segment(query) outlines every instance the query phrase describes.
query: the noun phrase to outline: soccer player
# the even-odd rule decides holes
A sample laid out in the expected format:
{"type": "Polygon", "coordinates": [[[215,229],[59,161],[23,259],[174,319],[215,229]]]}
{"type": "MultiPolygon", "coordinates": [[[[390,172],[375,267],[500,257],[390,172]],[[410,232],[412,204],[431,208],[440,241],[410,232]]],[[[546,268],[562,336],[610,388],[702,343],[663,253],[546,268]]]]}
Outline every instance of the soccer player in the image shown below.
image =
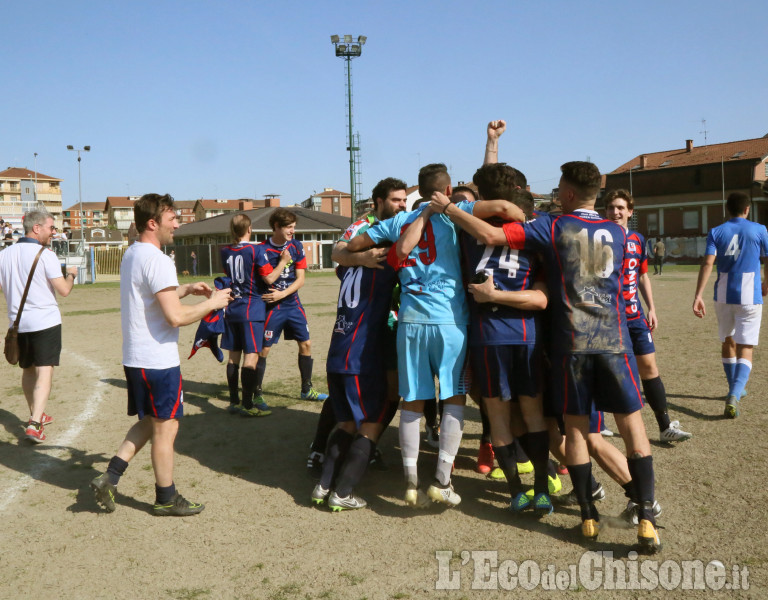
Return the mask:
{"type": "Polygon", "coordinates": [[[178,327],[196,322],[212,311],[226,307],[230,301],[230,289],[213,290],[203,282],[179,286],[173,261],[159,249],[173,243],[173,233],[179,226],[172,196],[146,193],[134,205],[134,216],[139,238],[126,252],[122,260],[120,285],[123,346],[123,362],[127,383],[129,416],[138,415],[139,421],[131,427],[116,454],[109,462],[106,473],[97,476],[91,483],[97,502],[110,512],[115,510],[116,486],[133,458],[150,440],[152,464],[156,481],[156,499],[152,513],[159,516],[184,516],[197,514],[204,509],[204,505],[186,500],[176,490],[173,477],[174,457],[174,444],[183,412],[183,397],[178,346],[178,327]],[[180,299],[191,294],[207,297],[204,301],[191,305],[181,304],[180,299]]]}
{"type": "Polygon", "coordinates": [[[258,353],[262,350],[264,334],[265,306],[261,296],[266,286],[273,284],[281,274],[286,265],[292,260],[290,252],[285,248],[281,253],[275,270],[267,259],[264,247],[250,242],[252,234],[250,217],[243,213],[238,213],[231,219],[230,230],[235,244],[221,248],[221,259],[225,275],[231,279],[231,287],[234,299],[225,312],[225,326],[221,347],[229,352],[226,374],[230,397],[229,413],[245,416],[267,416],[272,413],[260,393],[254,405],[254,394],[256,387],[256,368],[258,361],[258,353]],[[240,379],[242,383],[242,403],[239,394],[240,379]],[[242,357],[243,364],[241,373],[239,365],[242,357]]]}
{"type": "MultiPolygon", "coordinates": [[[[397,275],[391,266],[376,259],[374,267],[339,265],[337,275],[341,281],[336,320],[330,344],[327,362],[329,395],[338,425],[328,439],[328,449],[323,465],[321,477],[312,494],[312,501],[318,505],[326,501],[333,511],[364,508],[367,502],[354,494],[354,488],[361,479],[374,453],[377,440],[397,409],[397,401],[389,402],[387,371],[384,367],[395,350],[387,331],[387,322],[397,275]]],[[[350,226],[340,241],[341,246],[335,254],[343,262],[366,262],[359,254],[347,252],[344,248],[351,239],[367,230],[378,221],[389,218],[405,209],[407,185],[394,177],[379,182],[373,190],[374,212],[350,226]]]]}
{"type": "Polygon", "coordinates": [[[568,469],[581,510],[583,537],[596,540],[599,530],[599,516],[591,496],[591,468],[587,440],[592,407],[613,413],[625,444],[639,517],[638,540],[642,552],[655,553],[661,547],[653,513],[654,479],[650,446],[640,412],[642,405],[636,365],[632,358],[621,291],[626,238],[623,228],[600,217],[593,209],[602,177],[593,163],[576,161],[562,164],[559,194],[563,212],[561,216],[542,215],[529,223],[506,223],[500,229],[453,207],[443,194],[433,194],[431,207],[443,212],[485,245],[508,244],[511,248],[541,251],[546,262],[553,322],[552,334],[555,350],[552,354],[554,397],[562,402],[565,420],[568,469]]]}
{"type": "Polygon", "coordinates": [[[689,440],[693,435],[681,430],[679,420],[671,421],[667,409],[667,399],[665,389],[658,370],[652,333],[659,324],[654,304],[645,251],[645,240],[641,234],[635,231],[628,230],[628,222],[634,211],[634,199],[627,190],[611,190],[605,197],[606,213],[607,218],[623,227],[627,233],[627,241],[624,267],[623,294],[626,306],[627,325],[645,396],[653,411],[659,427],[661,441],[672,442],[689,440]],[[647,319],[644,313],[638,290],[648,306],[647,319]]]}
{"type": "Polygon", "coordinates": [[[272,268],[277,269],[285,251],[289,252],[291,259],[279,272],[279,276],[269,290],[261,295],[267,304],[264,331],[264,347],[259,353],[259,357],[256,367],[256,388],[257,402],[263,402],[262,387],[269,352],[272,345],[278,341],[281,334],[285,329],[286,339],[296,340],[298,345],[298,363],[301,380],[301,399],[324,401],[328,396],[315,390],[312,383],[313,360],[311,354],[311,343],[306,315],[298,295],[298,291],[305,283],[306,259],[302,243],[294,238],[295,233],[296,217],[292,212],[284,208],[278,208],[270,215],[269,222],[274,234],[261,245],[272,268]]]}
{"type": "Polygon", "coordinates": [[[735,418],[740,414],[739,401],[746,393],[745,389],[752,367],[753,347],[758,344],[763,302],[762,297],[768,293],[768,260],[764,266],[765,278],[761,285],[760,270],[760,258],[768,255],[768,233],[765,226],[748,220],[751,200],[745,193],[735,192],[727,198],[727,209],[731,219],[725,223],[712,229],[708,234],[705,257],[700,268],[692,311],[700,319],[706,315],[706,307],[702,295],[709,278],[716,256],[718,273],[714,297],[720,339],[722,343],[722,360],[729,387],[725,402],[724,417],[735,418]]]}

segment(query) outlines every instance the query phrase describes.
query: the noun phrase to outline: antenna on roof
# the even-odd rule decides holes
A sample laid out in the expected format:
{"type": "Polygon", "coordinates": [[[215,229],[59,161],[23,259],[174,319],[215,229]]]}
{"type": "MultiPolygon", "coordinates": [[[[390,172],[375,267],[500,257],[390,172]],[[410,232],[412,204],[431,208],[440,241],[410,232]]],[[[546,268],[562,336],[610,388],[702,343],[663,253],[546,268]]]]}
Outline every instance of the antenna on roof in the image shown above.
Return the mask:
{"type": "Polygon", "coordinates": [[[707,134],[708,132],[706,128],[706,119],[702,118],[701,121],[703,130],[698,133],[705,135],[704,136],[704,144],[706,147],[707,143],[707,134]]]}

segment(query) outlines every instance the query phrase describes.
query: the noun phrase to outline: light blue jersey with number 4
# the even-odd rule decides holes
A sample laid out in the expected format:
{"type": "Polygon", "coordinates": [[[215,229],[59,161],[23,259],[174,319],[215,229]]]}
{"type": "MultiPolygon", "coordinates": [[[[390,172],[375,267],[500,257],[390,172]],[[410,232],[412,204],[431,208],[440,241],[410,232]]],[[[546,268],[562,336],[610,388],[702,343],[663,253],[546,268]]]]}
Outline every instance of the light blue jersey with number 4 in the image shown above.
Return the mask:
{"type": "Polygon", "coordinates": [[[706,255],[716,256],[718,276],[715,286],[714,301],[742,305],[762,304],[760,268],[760,257],[768,255],[768,233],[766,226],[738,217],[732,219],[710,231],[707,238],[706,255]]]}

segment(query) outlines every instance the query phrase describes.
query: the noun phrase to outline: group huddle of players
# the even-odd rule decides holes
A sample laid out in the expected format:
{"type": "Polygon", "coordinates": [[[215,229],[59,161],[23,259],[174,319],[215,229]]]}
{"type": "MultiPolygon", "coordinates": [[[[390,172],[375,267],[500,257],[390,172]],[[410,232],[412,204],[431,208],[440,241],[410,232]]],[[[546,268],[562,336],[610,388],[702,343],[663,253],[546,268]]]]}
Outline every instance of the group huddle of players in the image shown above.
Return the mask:
{"type": "Polygon", "coordinates": [[[478,190],[453,188],[444,164],[427,165],[419,172],[419,193],[425,201],[411,212],[405,211],[406,183],[390,177],[373,189],[374,213],[350,226],[334,250],[340,286],[337,315],[327,360],[329,399],[323,409],[308,465],[321,471],[311,499],[336,511],[367,506],[353,491],[375,454],[377,442],[401,401],[399,436],[406,481],[405,503],[418,509],[434,502],[455,506],[462,500],[451,484],[452,466],[461,442],[466,396],[473,387],[490,432],[481,445],[482,463],[495,458],[509,486],[512,510],[544,516],[553,511],[552,495],[560,486],[549,453],[568,469],[574,489],[560,501],[580,505],[584,538],[597,538],[600,518],[594,504],[606,495],[592,475],[590,455],[623,487],[629,501],[625,515],[637,525],[639,549],[652,554],[661,548],[655,520],[662,510],[654,498],[654,475],[650,446],[640,413],[643,390],[654,411],[663,441],[681,441],[692,437],[667,416],[664,387],[658,372],[651,333],[657,322],[649,280],[643,237],[626,229],[634,204],[630,194],[620,189],[605,196],[607,219],[593,210],[602,179],[596,166],[587,162],[564,163],[559,188],[559,210],[537,214],[523,173],[496,160],[498,138],[505,128],[503,122],[490,123],[485,163],[472,178],[478,190]],[[423,486],[417,468],[423,414],[437,396],[442,403],[435,476],[423,486]],[[612,412],[627,449],[626,457],[603,439],[603,411],[612,412]],[[530,459],[535,472],[532,491],[521,484],[517,465],[530,459]],[[395,359],[399,389],[393,391],[395,359]],[[647,300],[647,316],[638,295],[647,300]]]}

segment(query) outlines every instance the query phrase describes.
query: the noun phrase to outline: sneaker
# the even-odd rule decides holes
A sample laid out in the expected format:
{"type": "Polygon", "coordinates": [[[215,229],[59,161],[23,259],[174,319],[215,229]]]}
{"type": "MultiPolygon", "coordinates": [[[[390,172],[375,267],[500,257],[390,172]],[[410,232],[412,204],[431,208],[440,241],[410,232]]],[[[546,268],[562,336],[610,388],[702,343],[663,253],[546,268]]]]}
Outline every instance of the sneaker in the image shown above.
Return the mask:
{"type": "Polygon", "coordinates": [[[36,423],[32,421],[30,421],[25,430],[25,435],[27,439],[34,443],[41,443],[46,440],[46,436],[44,432],[43,427],[40,423],[36,423]]]}
{"type": "MultiPolygon", "coordinates": [[[[625,509],[619,517],[633,525],[639,525],[638,506],[634,501],[629,500],[625,509]]],[[[662,513],[662,509],[658,501],[654,501],[652,508],[654,519],[659,517],[662,513]]]]}
{"type": "Polygon", "coordinates": [[[519,474],[527,474],[533,472],[534,468],[530,460],[523,463],[517,463],[518,471],[519,474]]]}
{"type": "Polygon", "coordinates": [[[332,512],[338,512],[344,510],[351,510],[364,508],[367,506],[367,502],[363,499],[353,494],[346,497],[337,496],[336,492],[332,492],[328,501],[328,506],[331,508],[332,512]]]}
{"type": "Polygon", "coordinates": [[[321,476],[322,470],[322,466],[324,459],[324,454],[315,451],[311,451],[307,459],[307,468],[308,472],[313,478],[317,479],[321,476]]]}
{"type": "Polygon", "coordinates": [[[599,532],[599,521],[595,519],[587,519],[582,521],[581,528],[581,533],[583,538],[590,541],[594,541],[597,539],[599,532]]]}
{"type": "Polygon", "coordinates": [[[330,490],[322,487],[322,486],[319,482],[314,488],[312,492],[311,498],[311,502],[314,504],[321,505],[325,503],[330,493],[330,490]]]}
{"type": "Polygon", "coordinates": [[[90,482],[90,486],[93,490],[95,495],[95,499],[98,504],[104,507],[107,512],[114,512],[116,508],[115,500],[116,492],[116,487],[110,481],[108,475],[105,473],[99,475],[90,482]]]}
{"type": "Polygon", "coordinates": [[[304,400],[317,401],[324,401],[328,398],[328,394],[321,393],[314,389],[315,388],[311,388],[306,392],[301,392],[300,398],[304,400]]]}
{"type": "Polygon", "coordinates": [[[153,508],[153,513],[158,516],[189,516],[198,514],[205,508],[203,504],[195,503],[187,500],[177,492],[170,502],[163,504],[155,504],[153,508]]]}
{"type": "Polygon", "coordinates": [[[739,405],[739,400],[733,395],[729,395],[726,400],[724,412],[724,417],[733,419],[739,416],[740,412],[738,407],[739,405]]]}
{"type": "Polygon", "coordinates": [[[557,474],[553,477],[548,475],[548,490],[550,495],[554,495],[559,493],[562,489],[562,482],[557,474]]]}
{"type": "Polygon", "coordinates": [[[439,425],[432,426],[426,425],[426,433],[425,440],[428,445],[434,448],[439,448],[439,425]]]}
{"type": "Polygon", "coordinates": [[[614,437],[614,432],[607,428],[605,428],[600,431],[600,434],[604,437],[614,437]]]}
{"type": "Polygon", "coordinates": [[[243,409],[242,404],[238,403],[239,404],[230,403],[227,409],[227,412],[231,414],[240,414],[240,413],[243,409]]]}
{"type": "Polygon", "coordinates": [[[476,471],[482,474],[486,474],[490,473],[493,467],[495,457],[492,445],[489,443],[481,443],[479,449],[477,460],[476,471]]]}
{"type": "Polygon", "coordinates": [[[53,418],[43,412],[40,422],[42,426],[46,426],[53,422],[53,418]]]}
{"type": "Polygon", "coordinates": [[[404,500],[406,505],[412,507],[412,508],[423,509],[430,505],[430,499],[425,492],[414,486],[409,486],[406,492],[404,500]]]}
{"type": "Polygon", "coordinates": [[[522,512],[532,506],[532,495],[529,496],[528,493],[522,492],[516,495],[511,502],[510,506],[510,510],[513,512],[518,513],[522,512]]]}
{"type": "Polygon", "coordinates": [[[662,547],[657,529],[650,521],[644,519],[639,522],[638,529],[637,538],[639,546],[639,553],[644,554],[654,554],[660,551],[662,547]]]}
{"type": "Polygon", "coordinates": [[[506,477],[504,471],[500,467],[496,467],[486,476],[490,479],[501,481],[506,481],[506,477]]]}
{"type": "Polygon", "coordinates": [[[271,408],[267,404],[262,396],[260,395],[256,397],[253,400],[255,408],[259,410],[261,414],[258,416],[267,416],[272,414],[271,408]]]}
{"type": "Polygon", "coordinates": [[[381,452],[377,447],[373,453],[371,457],[369,462],[369,466],[379,471],[387,471],[389,467],[384,460],[381,452]]]}
{"type": "Polygon", "coordinates": [[[461,501],[461,497],[454,490],[451,484],[444,488],[436,484],[432,484],[427,491],[427,496],[435,502],[445,504],[449,506],[457,506],[461,501]]]}
{"type": "Polygon", "coordinates": [[[671,422],[668,428],[660,433],[660,440],[667,442],[684,441],[691,438],[692,434],[681,430],[680,427],[679,421],[676,420],[671,422]]]}
{"type": "MultiPolygon", "coordinates": [[[[558,496],[555,498],[555,502],[560,505],[567,506],[574,506],[579,504],[575,492],[573,490],[567,494],[562,496],[558,496]]],[[[602,501],[605,497],[605,492],[602,484],[599,484],[597,488],[592,493],[592,502],[602,501]]]]}
{"type": "Polygon", "coordinates": [[[542,517],[551,514],[553,511],[553,506],[550,497],[546,494],[541,493],[536,495],[533,500],[532,505],[534,512],[537,517],[542,517]]]}
{"type": "Polygon", "coordinates": [[[255,406],[250,409],[241,408],[240,412],[240,416],[245,418],[260,417],[266,416],[272,413],[270,412],[265,413],[255,406]]]}

